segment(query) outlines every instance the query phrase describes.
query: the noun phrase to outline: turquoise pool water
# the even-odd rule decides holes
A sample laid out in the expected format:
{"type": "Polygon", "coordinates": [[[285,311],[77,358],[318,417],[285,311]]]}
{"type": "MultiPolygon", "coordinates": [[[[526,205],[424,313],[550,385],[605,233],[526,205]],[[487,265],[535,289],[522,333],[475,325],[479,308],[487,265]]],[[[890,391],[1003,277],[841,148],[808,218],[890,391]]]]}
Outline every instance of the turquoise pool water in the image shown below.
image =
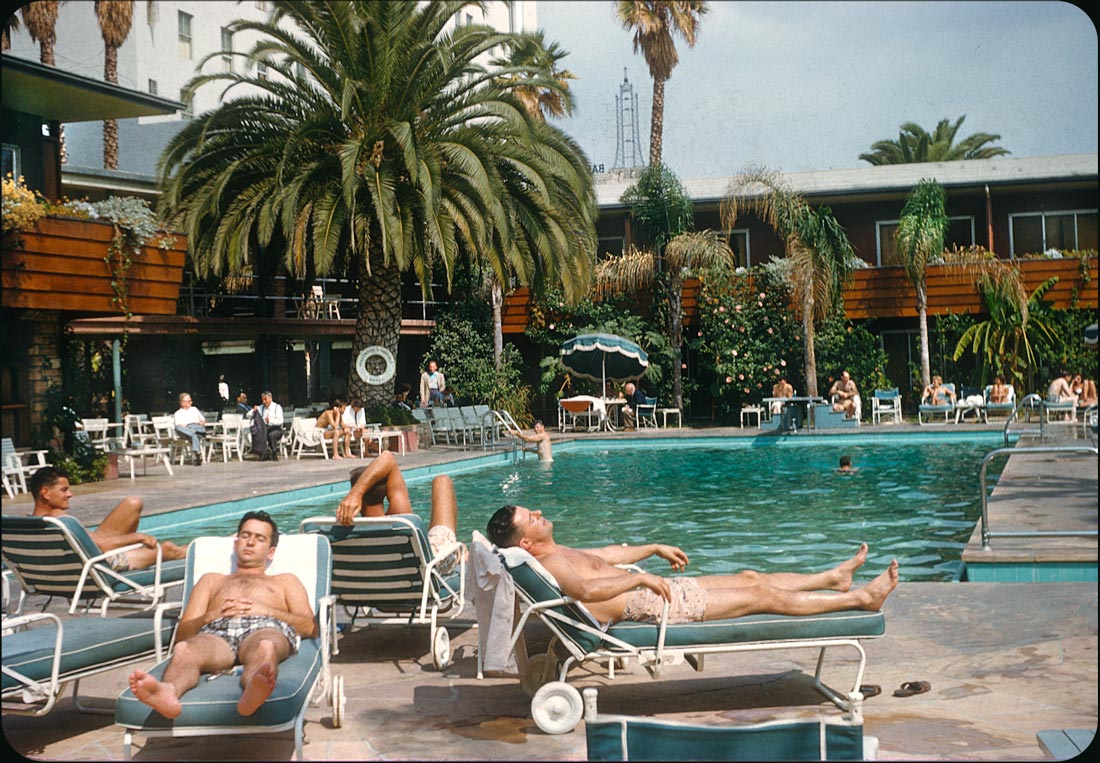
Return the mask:
{"type": "MultiPolygon", "coordinates": [[[[554,521],[558,541],[581,547],[621,542],[664,542],[682,547],[691,561],[687,574],[719,574],[750,568],[765,571],[825,569],[853,553],[861,540],[871,547],[865,578],[877,573],[893,558],[898,558],[903,581],[952,580],[958,568],[961,553],[980,514],[978,472],[983,455],[999,444],[999,437],[936,438],[875,436],[863,438],[789,438],[767,441],[736,439],[645,442],[585,442],[557,450],[554,464],[543,465],[531,458],[513,465],[497,455],[492,464],[454,475],[460,510],[459,538],[468,538],[474,529],[482,531],[490,514],[506,502],[540,509],[554,521]],[[856,473],[837,474],[839,455],[851,454],[856,473]]],[[[327,487],[325,495],[265,503],[284,529],[296,528],[302,517],[332,513],[347,483],[327,487]]],[[[184,542],[198,534],[231,533],[241,512],[258,506],[241,504],[219,511],[218,516],[156,530],[158,536],[184,542]]],[[[413,473],[408,478],[413,507],[426,518],[429,509],[431,475],[413,473]]],[[[659,571],[664,562],[653,560],[649,569],[659,571]]]]}

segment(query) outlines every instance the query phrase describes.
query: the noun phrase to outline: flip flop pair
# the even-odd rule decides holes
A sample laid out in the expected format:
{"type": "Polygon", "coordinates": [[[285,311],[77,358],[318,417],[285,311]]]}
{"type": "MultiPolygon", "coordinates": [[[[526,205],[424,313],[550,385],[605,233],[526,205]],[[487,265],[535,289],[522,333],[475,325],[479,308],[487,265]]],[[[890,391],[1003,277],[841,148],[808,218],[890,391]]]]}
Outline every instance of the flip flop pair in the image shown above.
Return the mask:
{"type": "Polygon", "coordinates": [[[912,681],[903,683],[898,689],[894,691],[893,696],[898,697],[907,697],[929,692],[931,687],[929,682],[925,681],[912,681]]]}

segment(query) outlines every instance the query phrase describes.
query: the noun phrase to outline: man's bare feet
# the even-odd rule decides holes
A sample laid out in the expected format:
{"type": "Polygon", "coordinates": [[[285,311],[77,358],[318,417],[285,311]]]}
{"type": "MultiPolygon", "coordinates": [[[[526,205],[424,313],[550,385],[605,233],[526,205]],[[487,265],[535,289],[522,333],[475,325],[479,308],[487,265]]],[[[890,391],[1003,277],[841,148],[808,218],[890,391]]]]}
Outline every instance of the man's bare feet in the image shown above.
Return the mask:
{"type": "Polygon", "coordinates": [[[899,576],[899,567],[896,559],[891,562],[886,570],[867,584],[864,588],[860,589],[860,593],[864,594],[865,602],[864,609],[871,611],[879,611],[887,597],[897,587],[899,576]]]}
{"type": "Polygon", "coordinates": [[[178,717],[182,711],[182,706],[171,684],[158,682],[154,677],[139,669],[134,671],[129,678],[129,686],[139,701],[151,707],[166,718],[172,719],[178,717]]]}
{"type": "Polygon", "coordinates": [[[865,563],[868,551],[868,547],[866,543],[862,543],[856,554],[850,559],[840,564],[835,570],[838,576],[837,582],[834,590],[842,592],[846,592],[850,590],[853,581],[854,573],[865,563]]]}
{"type": "Polygon", "coordinates": [[[273,667],[270,663],[264,663],[252,675],[245,686],[237,707],[238,713],[242,716],[249,716],[256,712],[273,692],[276,684],[276,674],[273,667]]]}
{"type": "Polygon", "coordinates": [[[343,456],[342,456],[337,452],[338,453],[334,453],[333,458],[335,460],[343,460],[343,456]]]}

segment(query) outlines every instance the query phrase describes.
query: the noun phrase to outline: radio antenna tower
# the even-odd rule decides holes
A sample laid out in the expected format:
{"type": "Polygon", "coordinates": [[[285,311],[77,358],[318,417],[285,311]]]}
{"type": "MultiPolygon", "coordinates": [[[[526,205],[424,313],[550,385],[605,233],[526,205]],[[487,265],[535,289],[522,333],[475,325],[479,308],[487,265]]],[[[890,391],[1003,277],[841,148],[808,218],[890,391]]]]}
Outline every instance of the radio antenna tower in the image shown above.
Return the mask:
{"type": "Polygon", "coordinates": [[[627,70],[624,66],[624,80],[616,97],[617,139],[616,155],[613,169],[631,169],[645,166],[639,135],[638,110],[638,97],[627,77],[627,70]]]}

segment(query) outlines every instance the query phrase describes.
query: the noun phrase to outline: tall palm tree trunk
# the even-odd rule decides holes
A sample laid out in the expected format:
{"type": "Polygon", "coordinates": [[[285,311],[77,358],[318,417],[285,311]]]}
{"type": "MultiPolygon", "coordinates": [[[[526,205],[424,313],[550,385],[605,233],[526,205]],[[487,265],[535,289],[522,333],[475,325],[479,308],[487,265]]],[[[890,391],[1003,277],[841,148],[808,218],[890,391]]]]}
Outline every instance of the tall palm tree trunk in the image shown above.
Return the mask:
{"type": "MultiPolygon", "coordinates": [[[[119,157],[118,132],[118,123],[116,119],[108,119],[103,121],[103,160],[105,169],[117,169],[119,157]]],[[[110,45],[105,45],[105,58],[104,77],[107,82],[117,83],[118,77],[117,63],[118,59],[118,48],[110,45]]]]}
{"type": "Polygon", "coordinates": [[[501,285],[497,280],[495,274],[491,278],[491,297],[493,317],[494,343],[494,362],[496,369],[500,369],[502,365],[503,342],[502,329],[502,314],[503,294],[501,285]]]}
{"type": "Polygon", "coordinates": [[[670,300],[669,313],[669,334],[673,354],[672,373],[674,406],[683,411],[682,380],[682,297],[683,279],[678,268],[672,267],[670,271],[670,277],[669,296],[670,300]]]}
{"type": "Polygon", "coordinates": [[[808,397],[814,397],[818,396],[816,361],[816,357],[814,345],[814,300],[812,296],[807,296],[804,300],[802,311],[802,317],[804,341],[804,369],[806,380],[806,392],[808,397]]]}
{"type": "Polygon", "coordinates": [[[661,164],[663,143],[663,118],[664,102],[665,80],[654,77],[650,143],[650,165],[655,166],[661,164]]]}
{"type": "Polygon", "coordinates": [[[916,288],[918,319],[920,342],[920,356],[922,389],[926,388],[931,384],[930,365],[930,353],[927,314],[927,290],[925,280],[921,279],[916,288]]]}
{"type": "MultiPolygon", "coordinates": [[[[380,251],[372,251],[369,257],[371,272],[359,278],[359,305],[352,353],[353,364],[364,347],[379,346],[389,350],[396,360],[401,323],[401,278],[399,269],[393,264],[384,264],[380,251]]],[[[368,384],[353,371],[350,375],[349,386],[349,397],[362,399],[367,406],[386,405],[393,399],[394,383],[393,378],[380,385],[368,384]]]]}

